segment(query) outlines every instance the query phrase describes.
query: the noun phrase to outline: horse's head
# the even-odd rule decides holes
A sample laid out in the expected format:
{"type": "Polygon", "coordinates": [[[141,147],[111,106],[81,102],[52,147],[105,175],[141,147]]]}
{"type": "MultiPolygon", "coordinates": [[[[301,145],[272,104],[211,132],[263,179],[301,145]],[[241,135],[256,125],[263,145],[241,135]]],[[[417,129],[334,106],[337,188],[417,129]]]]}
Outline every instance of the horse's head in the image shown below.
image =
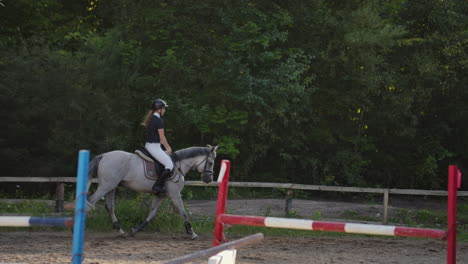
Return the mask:
{"type": "Polygon", "coordinates": [[[210,150],[204,159],[204,162],[202,162],[197,166],[196,170],[202,174],[202,180],[206,183],[210,183],[213,179],[213,169],[216,156],[216,151],[218,147],[219,146],[213,146],[209,145],[207,146],[210,150]]]}
{"type": "Polygon", "coordinates": [[[176,163],[179,162],[179,169],[180,173],[184,176],[190,170],[195,170],[202,174],[202,180],[206,183],[210,183],[213,179],[213,168],[216,155],[217,146],[212,146],[208,145],[207,147],[192,147],[176,151],[173,155],[173,158],[176,163]]]}

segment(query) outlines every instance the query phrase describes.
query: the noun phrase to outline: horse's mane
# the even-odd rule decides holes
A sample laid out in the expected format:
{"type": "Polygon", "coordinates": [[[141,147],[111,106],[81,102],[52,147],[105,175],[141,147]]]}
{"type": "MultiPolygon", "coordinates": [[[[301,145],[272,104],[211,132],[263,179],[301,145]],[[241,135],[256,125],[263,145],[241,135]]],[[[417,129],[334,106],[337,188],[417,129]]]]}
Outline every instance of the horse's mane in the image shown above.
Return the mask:
{"type": "Polygon", "coordinates": [[[210,148],[206,147],[190,147],[188,148],[179,150],[173,153],[175,154],[174,157],[176,161],[195,157],[203,155],[209,155],[207,154],[211,151],[210,148]]]}

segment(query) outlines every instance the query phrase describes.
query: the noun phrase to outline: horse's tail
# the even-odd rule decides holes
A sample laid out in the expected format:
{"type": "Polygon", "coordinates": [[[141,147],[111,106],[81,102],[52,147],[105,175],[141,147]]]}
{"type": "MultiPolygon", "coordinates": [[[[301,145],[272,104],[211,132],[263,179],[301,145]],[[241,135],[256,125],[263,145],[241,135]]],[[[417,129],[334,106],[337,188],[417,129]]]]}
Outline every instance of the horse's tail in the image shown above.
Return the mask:
{"type": "Polygon", "coordinates": [[[88,178],[87,191],[88,191],[91,185],[91,180],[97,175],[99,164],[103,156],[104,155],[99,155],[95,157],[90,161],[88,171],[88,178]]]}

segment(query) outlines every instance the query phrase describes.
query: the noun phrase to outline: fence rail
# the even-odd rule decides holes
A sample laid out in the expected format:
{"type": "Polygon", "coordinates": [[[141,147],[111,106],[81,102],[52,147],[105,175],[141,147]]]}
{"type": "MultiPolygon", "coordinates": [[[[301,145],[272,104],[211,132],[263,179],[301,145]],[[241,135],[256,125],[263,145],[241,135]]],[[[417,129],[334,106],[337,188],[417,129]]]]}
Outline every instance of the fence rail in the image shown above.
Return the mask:
{"type": "MultiPolygon", "coordinates": [[[[382,223],[387,224],[389,196],[390,194],[407,195],[440,196],[446,196],[448,195],[447,191],[439,190],[396,189],[376,188],[352,187],[311,185],[288,183],[276,183],[254,182],[230,182],[229,187],[258,188],[268,188],[287,189],[285,212],[289,212],[292,206],[293,190],[327,191],[336,192],[372,193],[377,194],[383,194],[383,216],[382,223]]],[[[0,177],[0,183],[4,182],[23,183],[57,183],[56,192],[56,212],[63,212],[64,188],[64,183],[76,183],[76,177],[0,177]]],[[[207,184],[201,181],[186,181],[186,186],[202,186],[217,187],[219,183],[213,182],[207,184]]],[[[459,191],[457,195],[460,197],[464,197],[468,196],[468,191],[459,191]]],[[[98,178],[94,178],[89,181],[93,183],[98,183],[98,178]]]]}

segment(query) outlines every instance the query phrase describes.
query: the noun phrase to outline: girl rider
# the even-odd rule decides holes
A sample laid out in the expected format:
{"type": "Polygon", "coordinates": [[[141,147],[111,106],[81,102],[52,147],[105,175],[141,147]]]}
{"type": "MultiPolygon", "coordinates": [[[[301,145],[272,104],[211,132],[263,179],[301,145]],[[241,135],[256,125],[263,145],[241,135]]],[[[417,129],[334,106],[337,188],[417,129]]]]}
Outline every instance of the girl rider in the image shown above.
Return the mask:
{"type": "Polygon", "coordinates": [[[164,115],[168,106],[166,102],[161,99],[155,99],[151,105],[151,109],[141,124],[147,128],[145,147],[155,159],[165,166],[165,170],[159,176],[152,188],[153,193],[157,194],[157,195],[165,193],[164,187],[166,178],[170,175],[173,169],[174,165],[169,155],[173,152],[170,147],[165,136],[164,129],[164,122],[162,118],[164,115]],[[162,148],[163,145],[166,151],[166,153],[162,148]]]}

